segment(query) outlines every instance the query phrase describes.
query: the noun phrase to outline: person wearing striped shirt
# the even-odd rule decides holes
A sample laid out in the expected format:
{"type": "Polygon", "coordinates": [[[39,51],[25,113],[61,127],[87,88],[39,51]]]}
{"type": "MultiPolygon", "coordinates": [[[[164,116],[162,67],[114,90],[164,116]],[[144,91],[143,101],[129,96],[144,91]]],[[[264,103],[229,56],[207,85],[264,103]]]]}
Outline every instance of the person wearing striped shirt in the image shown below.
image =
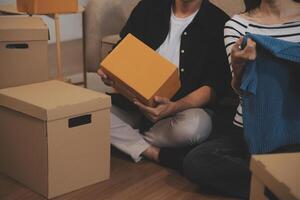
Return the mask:
{"type": "MultiPolygon", "coordinates": [[[[226,136],[216,138],[202,144],[197,147],[187,154],[183,166],[183,173],[191,180],[211,190],[219,192],[228,195],[238,197],[242,199],[248,199],[249,197],[251,172],[249,170],[249,163],[251,155],[244,139],[243,130],[243,121],[242,102],[240,97],[240,102],[230,130],[226,130],[226,136]]],[[[248,38],[245,48],[241,48],[244,36],[248,33],[264,35],[295,43],[300,43],[300,0],[244,0],[246,8],[246,12],[235,16],[225,24],[224,31],[224,37],[227,54],[232,74],[232,80],[231,84],[236,93],[241,96],[242,92],[240,88],[243,73],[247,62],[256,59],[256,43],[248,38]]],[[[290,146],[285,146],[268,153],[289,152],[300,152],[300,145],[294,145],[290,146]]]]}
{"type": "MultiPolygon", "coordinates": [[[[262,24],[256,21],[246,14],[241,15],[236,15],[230,20],[226,24],[224,29],[224,33],[225,45],[233,77],[235,74],[232,67],[232,49],[234,45],[239,46],[235,42],[241,43],[242,40],[240,38],[244,36],[247,32],[248,33],[263,35],[269,36],[283,40],[291,42],[300,43],[300,21],[296,21],[273,24],[262,24]]],[[[240,103],[237,109],[236,115],[233,122],[236,126],[243,127],[242,108],[241,103],[242,105],[242,100],[240,97],[240,103]]],[[[239,90],[241,75],[239,74],[235,76],[238,78],[232,78],[232,86],[235,91],[239,94],[242,92],[239,90]]],[[[253,41],[248,41],[250,49],[256,46],[253,41]]],[[[251,54],[248,55],[254,57],[255,52],[251,54]]]]}

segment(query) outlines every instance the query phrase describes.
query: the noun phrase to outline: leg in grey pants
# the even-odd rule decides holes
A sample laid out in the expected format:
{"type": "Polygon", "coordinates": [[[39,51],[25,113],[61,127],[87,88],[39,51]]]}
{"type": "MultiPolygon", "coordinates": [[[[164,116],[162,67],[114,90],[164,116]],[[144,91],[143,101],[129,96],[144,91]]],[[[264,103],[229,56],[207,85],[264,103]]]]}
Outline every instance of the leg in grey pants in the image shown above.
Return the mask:
{"type": "Polygon", "coordinates": [[[171,147],[188,145],[201,142],[207,138],[211,131],[212,124],[210,115],[202,109],[198,108],[189,109],[178,113],[171,117],[163,119],[157,122],[151,127],[149,131],[145,132],[144,135],[140,134],[138,129],[135,128],[138,121],[141,117],[141,113],[129,113],[113,105],[111,112],[111,141],[112,145],[131,156],[134,161],[137,162],[141,159],[141,154],[152,145],[159,147],[171,147]]]}

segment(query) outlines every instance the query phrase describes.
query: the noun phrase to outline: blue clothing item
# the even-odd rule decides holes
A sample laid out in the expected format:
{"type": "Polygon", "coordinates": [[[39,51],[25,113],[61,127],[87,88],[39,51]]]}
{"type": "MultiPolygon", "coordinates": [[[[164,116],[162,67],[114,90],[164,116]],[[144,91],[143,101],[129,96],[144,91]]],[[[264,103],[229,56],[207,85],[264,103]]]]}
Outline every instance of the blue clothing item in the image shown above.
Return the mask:
{"type": "Polygon", "coordinates": [[[255,61],[247,63],[242,81],[241,88],[244,91],[242,109],[243,107],[244,135],[249,147],[250,153],[254,154],[267,153],[280,147],[292,144],[300,144],[300,66],[300,44],[285,41],[266,36],[251,34],[247,34],[244,39],[244,43],[249,37],[257,43],[257,57],[255,61]]]}

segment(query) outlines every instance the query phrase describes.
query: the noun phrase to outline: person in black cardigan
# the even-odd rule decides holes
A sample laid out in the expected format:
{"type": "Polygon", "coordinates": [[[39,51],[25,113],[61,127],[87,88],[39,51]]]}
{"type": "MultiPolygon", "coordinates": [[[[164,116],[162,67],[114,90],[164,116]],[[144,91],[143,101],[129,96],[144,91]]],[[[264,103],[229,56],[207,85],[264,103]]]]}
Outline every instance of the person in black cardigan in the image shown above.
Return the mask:
{"type": "MultiPolygon", "coordinates": [[[[188,149],[207,138],[211,129],[211,116],[218,101],[230,87],[230,74],[223,39],[223,28],[225,23],[229,18],[224,12],[206,0],[141,0],[133,10],[126,24],[120,33],[122,40],[129,32],[136,37],[178,66],[180,74],[181,88],[171,100],[163,97],[155,97],[157,105],[154,109],[137,102],[131,103],[118,94],[112,94],[113,107],[112,112],[112,127],[111,132],[113,145],[128,154],[137,162],[143,156],[160,163],[172,163],[169,158],[169,149],[165,148],[182,146],[188,149]],[[132,126],[125,122],[132,111],[148,117],[144,117],[132,126]],[[179,38],[177,44],[171,39],[176,33],[179,38]],[[166,49],[175,50],[173,58],[166,49]],[[144,136],[139,136],[135,129],[137,127],[144,136]],[[120,112],[129,114],[121,118],[120,112]],[[185,22],[184,30],[177,30],[183,27],[185,22]]],[[[108,85],[113,86],[112,81],[108,79],[100,68],[98,72],[104,82],[108,85]]]]}

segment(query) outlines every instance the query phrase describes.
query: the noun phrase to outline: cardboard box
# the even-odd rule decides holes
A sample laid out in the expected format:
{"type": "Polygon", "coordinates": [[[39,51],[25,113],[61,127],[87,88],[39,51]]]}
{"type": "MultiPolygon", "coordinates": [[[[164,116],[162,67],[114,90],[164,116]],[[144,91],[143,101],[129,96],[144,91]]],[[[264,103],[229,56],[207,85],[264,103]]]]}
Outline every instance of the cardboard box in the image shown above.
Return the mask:
{"type": "Polygon", "coordinates": [[[33,83],[45,81],[49,79],[48,56],[48,28],[41,18],[37,17],[30,17],[0,16],[0,85],[0,89],[4,88],[33,83]]]}
{"type": "Polygon", "coordinates": [[[64,13],[74,13],[78,12],[78,0],[17,0],[17,10],[20,12],[25,12],[31,14],[45,14],[64,13]]]}
{"type": "Polygon", "coordinates": [[[109,178],[110,166],[110,97],[106,95],[62,82],[58,81],[48,81],[46,82],[33,84],[0,90],[0,170],[36,192],[48,198],[52,198],[107,179],[109,178]]]}
{"type": "Polygon", "coordinates": [[[264,200],[270,199],[266,196],[265,189],[268,188],[278,199],[287,200],[295,200],[300,199],[300,192],[299,188],[300,182],[300,175],[299,171],[300,167],[300,153],[284,153],[280,154],[257,155],[253,156],[251,160],[250,169],[252,173],[251,190],[250,200],[264,200]]]}
{"type": "Polygon", "coordinates": [[[105,58],[101,64],[102,69],[110,79],[114,81],[114,88],[130,100],[136,98],[143,103],[150,106],[155,106],[153,99],[156,96],[160,96],[170,98],[172,98],[180,88],[180,84],[178,68],[173,64],[130,34],[128,34],[110,54],[105,58]]]}

